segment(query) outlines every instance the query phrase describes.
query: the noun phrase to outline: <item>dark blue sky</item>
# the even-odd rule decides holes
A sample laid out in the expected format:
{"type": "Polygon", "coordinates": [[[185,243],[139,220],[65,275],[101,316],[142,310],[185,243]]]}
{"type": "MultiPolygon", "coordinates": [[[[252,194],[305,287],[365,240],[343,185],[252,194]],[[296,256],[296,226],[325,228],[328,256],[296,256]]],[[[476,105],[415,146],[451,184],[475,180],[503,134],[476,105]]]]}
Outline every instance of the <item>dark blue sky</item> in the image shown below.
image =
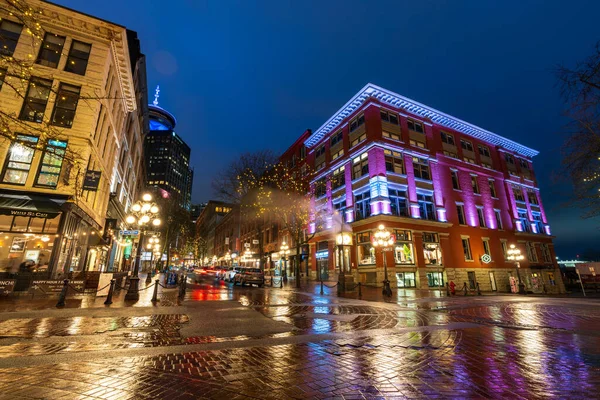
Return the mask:
{"type": "Polygon", "coordinates": [[[173,113],[178,119],[178,132],[192,148],[192,164],[195,170],[193,201],[198,202],[211,198],[210,178],[241,152],[267,148],[282,152],[307,128],[316,129],[369,81],[541,151],[534,163],[560,257],[571,257],[589,247],[597,246],[599,220],[580,220],[581,210],[564,207],[571,190],[569,184],[556,179],[560,174],[560,154],[563,105],[552,69],[559,64],[571,65],[590,54],[596,41],[600,40],[600,1],[351,1],[221,1],[176,0],[172,1],[112,0],[93,1],[56,0],[61,4],[118,23],[138,32],[148,61],[149,88],[161,85],[160,105],[173,113]]]}

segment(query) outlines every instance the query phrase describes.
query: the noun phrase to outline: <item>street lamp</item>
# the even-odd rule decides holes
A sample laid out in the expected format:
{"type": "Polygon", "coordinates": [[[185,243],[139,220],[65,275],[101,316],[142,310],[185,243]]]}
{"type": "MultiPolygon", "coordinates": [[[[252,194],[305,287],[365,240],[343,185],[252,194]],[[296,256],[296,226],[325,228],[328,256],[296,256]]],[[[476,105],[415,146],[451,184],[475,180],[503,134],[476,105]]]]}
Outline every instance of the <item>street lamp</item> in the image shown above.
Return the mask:
{"type": "Polygon", "coordinates": [[[237,253],[232,253],[231,255],[232,265],[233,267],[235,263],[235,259],[237,258],[237,253]]]}
{"type": "Polygon", "coordinates": [[[348,267],[348,271],[346,271],[345,259],[345,255],[344,251],[346,246],[350,246],[352,243],[352,236],[350,233],[341,231],[340,233],[336,235],[336,242],[338,246],[338,250],[340,267],[340,272],[338,282],[340,291],[345,291],[346,279],[345,272],[350,272],[348,267]]]}
{"type": "Polygon", "coordinates": [[[287,264],[286,266],[287,257],[290,253],[289,247],[286,243],[284,241],[280,247],[280,255],[282,256],[283,260],[283,265],[282,278],[284,282],[287,282],[287,264]]]}
{"type": "Polygon", "coordinates": [[[525,287],[520,275],[520,261],[524,259],[524,257],[521,253],[520,249],[516,248],[516,246],[512,243],[507,251],[507,259],[515,262],[517,270],[517,274],[519,282],[519,294],[526,294],[525,287]]]}
{"type": "Polygon", "coordinates": [[[375,248],[381,248],[383,258],[384,272],[384,280],[383,282],[384,286],[382,291],[382,295],[390,297],[392,293],[390,286],[390,282],[388,278],[387,266],[386,257],[386,252],[391,250],[391,246],[393,246],[395,242],[395,238],[393,236],[390,232],[386,230],[382,223],[378,228],[374,235],[372,243],[375,248]]]}
{"type": "Polygon", "coordinates": [[[145,229],[150,225],[156,227],[160,226],[161,221],[158,217],[159,208],[156,204],[152,202],[152,196],[147,193],[142,196],[142,200],[137,202],[131,206],[130,213],[125,220],[132,230],[135,226],[139,231],[139,241],[136,253],[135,264],[133,271],[133,275],[130,279],[130,285],[127,293],[125,297],[126,300],[135,300],[139,299],[139,279],[138,275],[141,261],[141,253],[144,241],[145,229]]]}

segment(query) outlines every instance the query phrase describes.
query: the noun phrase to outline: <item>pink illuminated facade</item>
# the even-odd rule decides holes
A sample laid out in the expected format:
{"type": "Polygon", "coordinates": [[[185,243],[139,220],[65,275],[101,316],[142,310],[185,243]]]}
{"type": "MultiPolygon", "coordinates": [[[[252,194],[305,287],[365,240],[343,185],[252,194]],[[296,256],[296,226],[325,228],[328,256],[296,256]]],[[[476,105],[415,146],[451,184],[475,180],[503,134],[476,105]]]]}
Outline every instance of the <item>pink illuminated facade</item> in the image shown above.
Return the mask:
{"type": "Polygon", "coordinates": [[[309,227],[310,233],[315,232],[309,251],[309,271],[311,278],[335,280],[342,264],[356,281],[379,286],[383,280],[383,258],[385,254],[391,284],[396,287],[437,288],[452,280],[459,289],[466,283],[468,288],[504,292],[514,290],[518,282],[516,264],[505,259],[510,244],[516,245],[525,257],[518,271],[529,292],[555,293],[564,291],[554,252],[550,226],[546,217],[532,164],[537,151],[372,84],[368,84],[322,126],[305,140],[307,163],[316,171],[312,182],[314,220],[309,227]],[[385,253],[375,250],[371,244],[372,234],[381,223],[396,236],[396,244],[385,253]],[[342,231],[352,233],[352,245],[341,247],[336,244],[336,236],[342,231]]]}

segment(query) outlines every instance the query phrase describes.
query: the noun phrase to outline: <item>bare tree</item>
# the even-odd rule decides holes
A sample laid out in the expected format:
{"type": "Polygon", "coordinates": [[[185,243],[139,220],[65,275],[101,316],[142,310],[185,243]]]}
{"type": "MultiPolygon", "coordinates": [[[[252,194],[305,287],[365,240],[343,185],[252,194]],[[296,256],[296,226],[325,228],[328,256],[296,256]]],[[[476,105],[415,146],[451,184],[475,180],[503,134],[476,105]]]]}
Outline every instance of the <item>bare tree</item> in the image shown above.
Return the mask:
{"type": "Polygon", "coordinates": [[[572,69],[562,66],[558,68],[557,73],[561,89],[561,93],[568,106],[566,113],[570,120],[566,128],[568,136],[563,149],[563,165],[573,184],[575,202],[585,210],[583,217],[588,218],[600,215],[600,52],[600,41],[591,56],[579,63],[572,69]]]}

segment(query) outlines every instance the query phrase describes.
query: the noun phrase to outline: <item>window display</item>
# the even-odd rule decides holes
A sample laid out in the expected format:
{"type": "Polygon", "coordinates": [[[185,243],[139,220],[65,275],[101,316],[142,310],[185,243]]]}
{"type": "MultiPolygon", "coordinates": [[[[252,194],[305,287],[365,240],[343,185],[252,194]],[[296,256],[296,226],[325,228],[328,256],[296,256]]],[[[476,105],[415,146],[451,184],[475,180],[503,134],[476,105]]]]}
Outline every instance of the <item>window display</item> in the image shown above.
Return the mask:
{"type": "Polygon", "coordinates": [[[442,255],[441,248],[439,242],[439,237],[437,233],[423,232],[423,248],[425,263],[427,265],[442,265],[442,255]]]}
{"type": "Polygon", "coordinates": [[[360,265],[371,265],[375,264],[375,249],[371,243],[371,237],[370,232],[363,232],[358,234],[357,233],[357,237],[358,263],[360,265]]]}
{"type": "Polygon", "coordinates": [[[395,230],[396,244],[394,250],[394,255],[396,264],[414,264],[414,257],[412,239],[412,235],[410,231],[405,231],[395,230]]]}

